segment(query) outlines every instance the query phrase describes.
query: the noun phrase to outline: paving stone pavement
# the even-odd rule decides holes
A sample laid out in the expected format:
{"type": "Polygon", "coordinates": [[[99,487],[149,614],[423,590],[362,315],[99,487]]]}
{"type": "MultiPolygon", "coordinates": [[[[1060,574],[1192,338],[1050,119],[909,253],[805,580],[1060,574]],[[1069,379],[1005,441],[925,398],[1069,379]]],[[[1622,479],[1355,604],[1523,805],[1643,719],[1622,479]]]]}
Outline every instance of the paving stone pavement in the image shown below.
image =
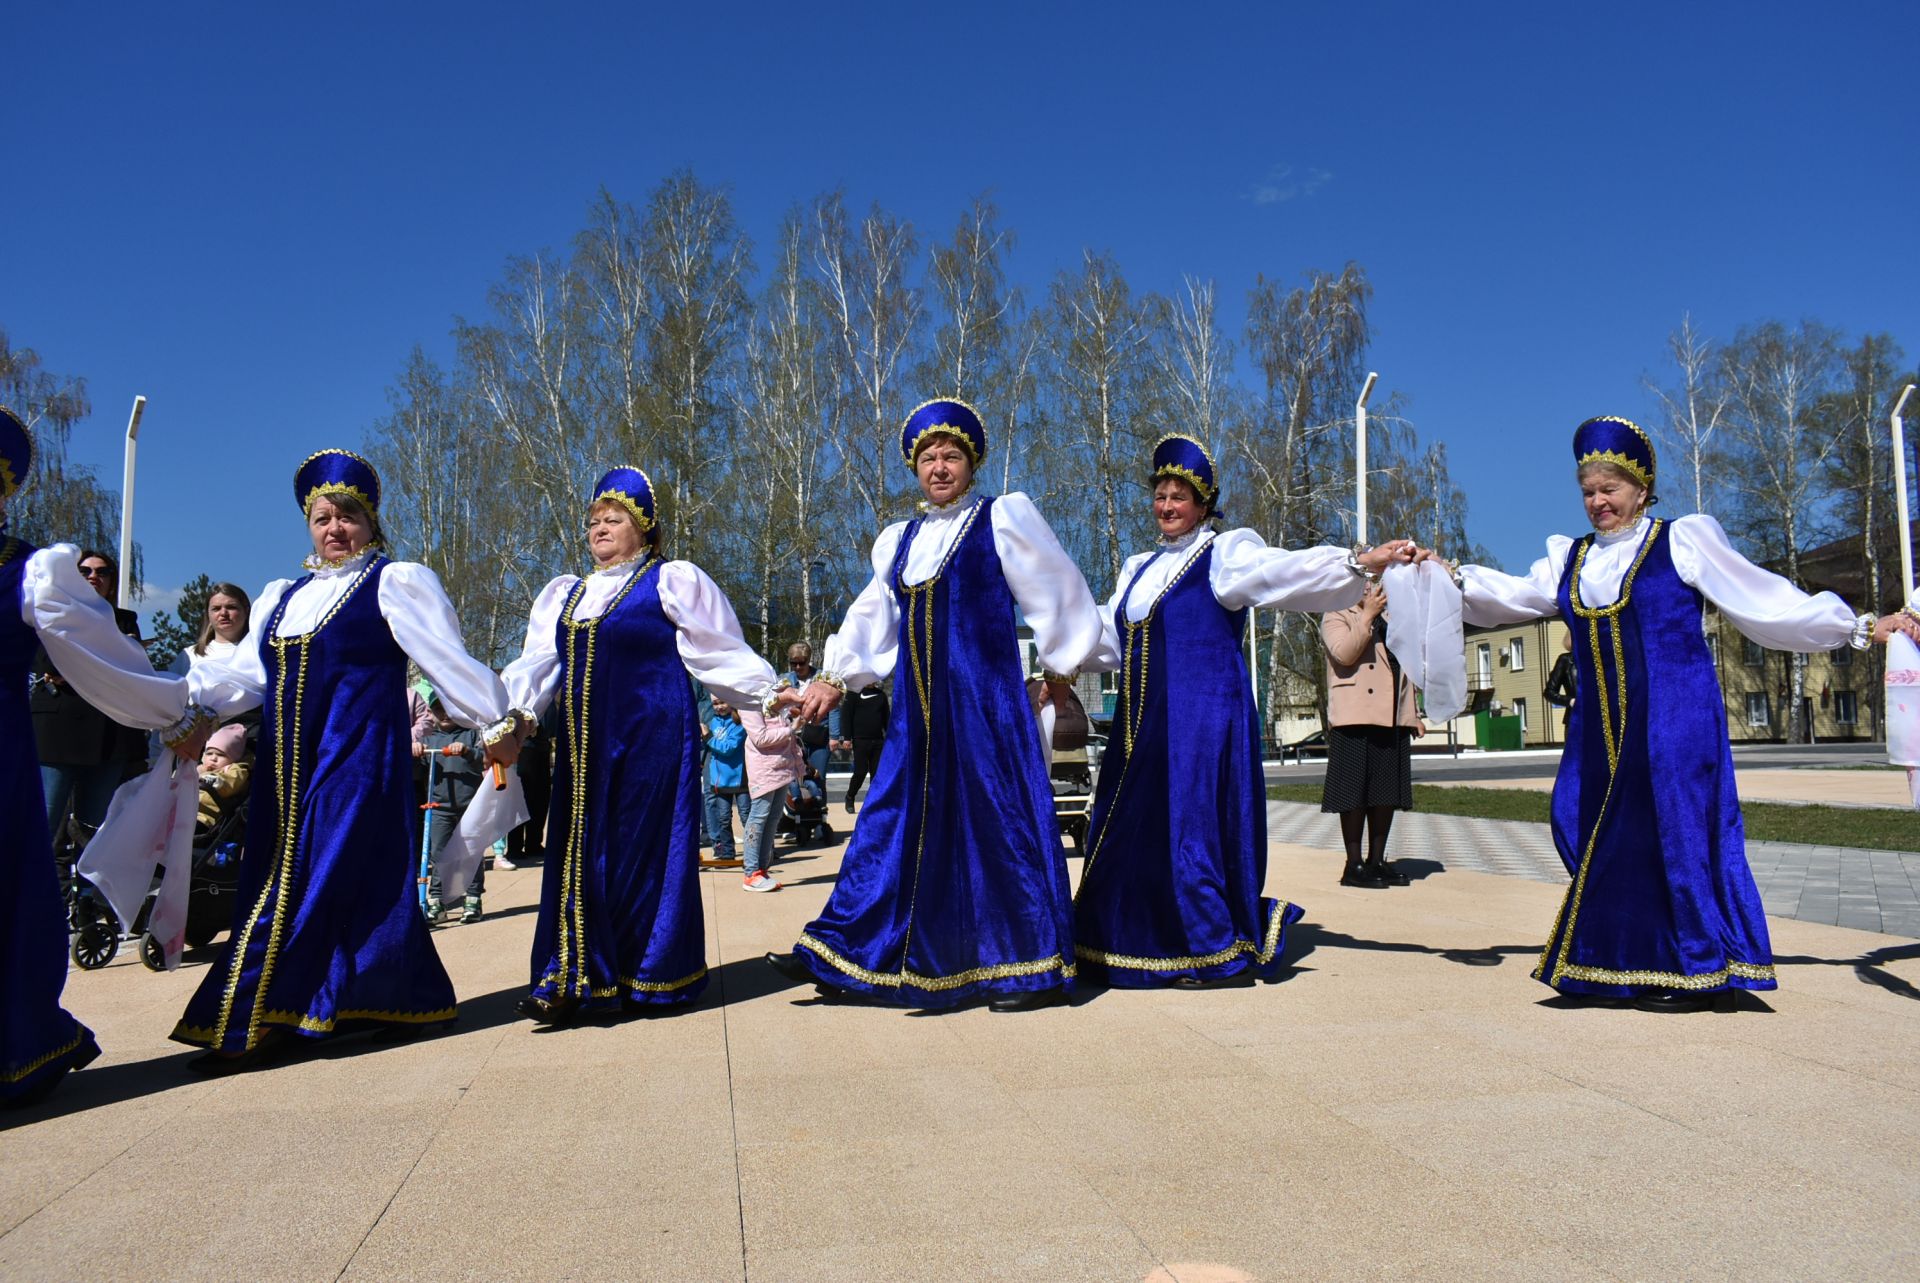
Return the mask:
{"type": "MultiPolygon", "coordinates": [[[[1771,915],[1920,939],[1920,852],[1896,852],[1776,842],[1749,842],[1747,854],[1767,912],[1771,915]]],[[[1410,812],[1396,818],[1389,854],[1395,859],[1436,861],[1440,866],[1564,884],[1568,877],[1545,824],[1410,812]]],[[[1332,851],[1342,850],[1338,820],[1308,803],[1270,802],[1269,839],[1332,851]]],[[[1920,819],[1915,822],[1916,843],[1920,843],[1920,819]]]]}

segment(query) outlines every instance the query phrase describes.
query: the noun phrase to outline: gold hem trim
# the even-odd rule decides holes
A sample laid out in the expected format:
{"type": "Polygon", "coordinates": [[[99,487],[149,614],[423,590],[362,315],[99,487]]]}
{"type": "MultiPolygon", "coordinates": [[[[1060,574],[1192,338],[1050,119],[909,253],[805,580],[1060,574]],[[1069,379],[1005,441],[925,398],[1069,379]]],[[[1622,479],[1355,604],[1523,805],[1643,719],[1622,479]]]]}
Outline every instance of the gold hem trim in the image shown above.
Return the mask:
{"type": "Polygon", "coordinates": [[[1706,990],[1722,987],[1732,977],[1754,980],[1778,981],[1774,965],[1729,961],[1727,965],[1716,971],[1691,975],[1651,970],[1615,970],[1567,963],[1555,969],[1555,982],[1563,978],[1592,983],[1632,986],[1654,986],[1682,990],[1706,990]]]}
{"type": "MultiPolygon", "coordinates": [[[[703,965],[699,970],[685,977],[671,981],[645,981],[629,977],[621,977],[616,985],[589,988],[586,995],[595,998],[618,997],[625,991],[636,993],[662,993],[673,992],[693,984],[709,975],[709,969],[703,965]]],[[[532,987],[537,988],[543,985],[560,985],[560,972],[556,970],[547,973],[532,987]]]]}
{"type": "Polygon", "coordinates": [[[1210,954],[1184,957],[1151,958],[1112,953],[1089,946],[1076,944],[1074,950],[1077,957],[1115,968],[1153,972],[1168,972],[1217,966],[1245,955],[1252,955],[1260,966],[1270,963],[1276,955],[1291,902],[1279,901],[1270,916],[1263,943],[1258,945],[1249,940],[1236,940],[1233,945],[1210,954]]]}
{"type": "Polygon", "coordinates": [[[982,981],[1045,974],[1056,970],[1067,980],[1077,975],[1077,965],[1065,961],[1059,953],[1038,961],[995,964],[939,977],[924,976],[902,968],[899,972],[883,973],[871,971],[845,958],[808,933],[802,933],[797,942],[846,975],[870,985],[888,988],[912,987],[931,992],[946,992],[982,981]]]}
{"type": "Polygon", "coordinates": [[[84,1044],[89,1032],[82,1026],[80,1030],[68,1044],[46,1053],[17,1070],[0,1074],[0,1081],[10,1085],[18,1083],[56,1061],[77,1051],[84,1044]]]}
{"type": "MultiPolygon", "coordinates": [[[[307,1033],[332,1033],[340,1022],[362,1020],[401,1024],[428,1024],[445,1022],[457,1018],[457,1006],[429,1012],[409,1012],[360,1009],[348,1009],[337,1012],[330,1018],[319,1018],[292,1011],[268,1011],[259,1016],[257,1024],[296,1028],[307,1033]]],[[[216,1045],[216,1030],[212,1027],[188,1025],[183,1021],[177,1024],[171,1036],[175,1039],[210,1046],[216,1045]]],[[[254,1043],[249,1043],[247,1050],[252,1050],[254,1043]]]]}

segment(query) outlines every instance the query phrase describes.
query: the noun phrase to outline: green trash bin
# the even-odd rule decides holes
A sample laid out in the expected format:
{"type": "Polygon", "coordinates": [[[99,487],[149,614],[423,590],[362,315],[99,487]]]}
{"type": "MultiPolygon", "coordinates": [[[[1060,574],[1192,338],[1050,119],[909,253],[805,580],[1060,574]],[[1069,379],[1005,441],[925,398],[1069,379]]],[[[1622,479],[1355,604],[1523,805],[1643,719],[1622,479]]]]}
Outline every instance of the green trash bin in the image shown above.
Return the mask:
{"type": "Polygon", "coordinates": [[[1475,724],[1476,742],[1482,749],[1490,751],[1514,751],[1524,747],[1524,734],[1521,719],[1518,715],[1498,716],[1484,710],[1475,714],[1475,724]]]}

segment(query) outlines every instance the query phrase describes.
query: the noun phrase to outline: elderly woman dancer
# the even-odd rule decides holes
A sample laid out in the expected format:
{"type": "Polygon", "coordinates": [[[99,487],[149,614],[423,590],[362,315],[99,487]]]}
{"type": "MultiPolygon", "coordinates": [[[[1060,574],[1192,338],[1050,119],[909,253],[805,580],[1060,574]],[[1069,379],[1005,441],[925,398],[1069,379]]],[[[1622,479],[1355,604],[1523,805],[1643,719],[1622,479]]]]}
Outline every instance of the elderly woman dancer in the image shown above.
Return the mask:
{"type": "Polygon", "coordinates": [[[157,729],[182,756],[193,760],[212,723],[203,710],[188,707],[184,681],[154,674],[138,644],[120,632],[112,608],[78,572],[79,552],[69,544],[39,550],[5,534],[5,507],[31,473],[31,434],[12,412],[0,407],[0,601],[12,606],[0,612],[0,791],[10,818],[0,849],[0,909],[6,916],[0,935],[0,1106],[25,1105],[49,1093],[68,1071],[81,1068],[100,1054],[92,1033],[59,1004],[67,969],[67,928],[53,862],[27,701],[27,669],[42,644],[63,675],[88,702],[123,724],[157,729]]]}
{"type": "Polygon", "coordinates": [[[1062,1002],[1075,974],[1069,887],[1038,735],[1025,693],[1015,623],[1016,605],[1033,632],[1038,656],[1061,683],[1099,644],[1100,616],[1083,578],[1025,494],[985,497],[970,490],[988,442],[977,412],[955,399],[922,404],[903,424],[902,452],[926,496],[921,517],[886,527],[872,548],[873,577],[824,651],[825,667],[800,702],[803,717],[818,721],[847,687],[864,688],[902,667],[888,743],[826,909],[800,936],[795,953],[767,955],[774,966],[792,977],[921,1007],[943,1007],[984,996],[1001,1012],[1062,1002]]]}
{"type": "Polygon", "coordinates": [[[537,1022],[564,1025],[590,1012],[631,1008],[656,1011],[697,998],[707,979],[697,859],[701,828],[700,737],[689,673],[727,700],[749,706],[776,696],[772,668],[747,646],[729,600],[706,573],[690,562],[663,560],[652,484],[640,470],[621,466],[604,475],[587,506],[587,542],[594,566],[586,576],[563,575],[550,582],[533,605],[524,652],[503,674],[518,715],[532,723],[557,699],[561,711],[550,825],[561,857],[547,859],[531,961],[532,991],[518,1009],[537,1022]]]}
{"type": "Polygon", "coordinates": [[[188,677],[199,698],[224,719],[265,702],[232,938],[204,978],[172,1037],[213,1050],[194,1064],[201,1072],[223,1073],[261,1063],[261,1052],[290,1031],[314,1039],[362,1026],[406,1026],[448,1021],[455,1016],[454,994],[417,904],[409,819],[413,800],[406,678],[409,658],[420,668],[454,721],[483,731],[490,762],[510,764],[519,745],[503,687],[494,673],[466,653],[453,609],[436,576],[424,566],[390,560],[381,549],[378,476],[365,460],[342,449],[312,455],[297,471],[294,490],[313,544],[303,577],[271,582],[256,600],[253,630],[228,662],[204,661],[188,677]]]}
{"type": "Polygon", "coordinates": [[[1722,697],[1702,629],[1703,600],[1712,602],[1748,637],[1774,650],[1815,651],[1885,639],[1894,628],[1915,632],[1912,618],[1858,616],[1831,592],[1810,595],[1740,557],[1715,519],[1700,513],[1665,522],[1646,513],[1655,499],[1656,457],[1647,433],[1623,418],[1601,417],[1582,422],[1572,437],[1577,479],[1593,533],[1577,539],[1556,535],[1526,577],[1462,565],[1465,622],[1493,626],[1560,614],[1572,630],[1578,685],[1552,805],[1553,837],[1573,880],[1533,975],[1568,996],[1609,1006],[1625,999],[1650,1010],[1683,1010],[1731,1002],[1730,990],[1776,988],[1767,925],[1748,864],[1722,697]]]}
{"type": "Polygon", "coordinates": [[[1276,963],[1286,926],[1300,917],[1299,905],[1264,897],[1267,846],[1258,718],[1242,644],[1248,607],[1322,611],[1348,607],[1360,598],[1365,575],[1412,556],[1406,540],[1357,553],[1329,546],[1296,551],[1270,547],[1250,529],[1215,532],[1203,525],[1216,514],[1221,494],[1214,461],[1200,441],[1176,433],[1158,441],[1151,457],[1152,511],[1161,535],[1156,548],[1129,558],[1103,615],[1103,645],[1092,666],[1122,671],[1114,727],[1097,786],[1087,857],[1075,903],[1076,954],[1091,972],[1121,987],[1200,987],[1276,963]]]}

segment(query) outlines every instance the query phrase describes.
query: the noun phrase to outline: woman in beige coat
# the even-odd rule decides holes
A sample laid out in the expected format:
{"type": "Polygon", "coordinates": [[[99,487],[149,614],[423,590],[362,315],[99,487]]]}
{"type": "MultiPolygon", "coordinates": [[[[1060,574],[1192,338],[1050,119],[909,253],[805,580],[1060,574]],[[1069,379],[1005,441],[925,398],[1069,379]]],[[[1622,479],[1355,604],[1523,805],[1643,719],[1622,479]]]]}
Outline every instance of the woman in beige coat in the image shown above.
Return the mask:
{"type": "Polygon", "coordinates": [[[1409,741],[1426,733],[1417,710],[1413,687],[1385,645],[1385,595],[1377,582],[1368,584],[1360,605],[1322,616],[1321,634],[1327,657],[1329,758],[1323,791],[1323,812],[1339,814],[1346,855],[1341,885],[1375,888],[1407,884],[1407,876],[1383,858],[1395,810],[1413,809],[1409,741]],[[1368,838],[1364,863],[1360,847],[1363,830],[1368,838]]]}

